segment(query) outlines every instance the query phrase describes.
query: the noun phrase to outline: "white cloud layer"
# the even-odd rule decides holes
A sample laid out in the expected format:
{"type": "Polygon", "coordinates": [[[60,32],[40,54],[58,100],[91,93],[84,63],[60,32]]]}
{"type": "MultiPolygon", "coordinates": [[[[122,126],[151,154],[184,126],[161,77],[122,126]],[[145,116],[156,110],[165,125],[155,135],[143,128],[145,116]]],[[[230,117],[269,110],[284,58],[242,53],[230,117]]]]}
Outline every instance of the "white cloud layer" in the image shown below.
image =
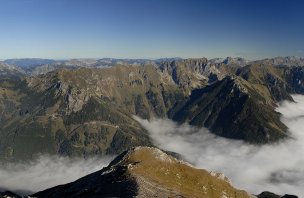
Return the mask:
{"type": "MultiPolygon", "coordinates": [[[[150,133],[151,138],[155,141],[155,144],[161,148],[179,153],[187,160],[196,166],[202,168],[222,172],[230,178],[235,186],[256,194],[266,190],[281,194],[287,193],[300,195],[304,195],[304,96],[295,95],[294,98],[297,103],[284,102],[276,109],[283,114],[282,121],[289,127],[290,133],[295,138],[276,145],[259,147],[246,144],[241,141],[230,140],[218,137],[212,134],[205,128],[199,129],[185,124],[180,126],[169,120],[156,119],[151,121],[136,118],[150,133]]],[[[0,189],[4,189],[22,192],[35,192],[61,184],[73,181],[81,177],[98,170],[107,165],[114,157],[107,157],[99,159],[71,159],[60,157],[43,156],[28,164],[10,164],[4,167],[0,167],[0,189]]]]}
{"type": "Polygon", "coordinates": [[[74,181],[75,180],[88,174],[96,171],[107,165],[114,158],[110,156],[99,159],[95,158],[87,159],[71,159],[64,157],[46,156],[42,156],[37,159],[29,163],[8,164],[4,166],[0,167],[0,189],[7,190],[23,194],[29,194],[62,184],[74,181]]]}
{"type": "Polygon", "coordinates": [[[278,194],[283,194],[287,193],[291,194],[304,195],[304,100],[304,96],[294,95],[293,97],[296,103],[286,102],[281,103],[277,109],[277,111],[283,114],[282,120],[288,127],[293,139],[288,140],[274,145],[257,146],[249,145],[241,141],[229,140],[212,135],[206,128],[199,129],[186,124],[182,125],[178,125],[170,120],[157,119],[149,121],[141,119],[137,117],[136,118],[149,132],[156,145],[163,149],[173,151],[179,153],[187,160],[196,166],[202,168],[222,172],[230,178],[235,186],[246,190],[254,194],[258,194],[263,191],[271,191],[278,194]]]}

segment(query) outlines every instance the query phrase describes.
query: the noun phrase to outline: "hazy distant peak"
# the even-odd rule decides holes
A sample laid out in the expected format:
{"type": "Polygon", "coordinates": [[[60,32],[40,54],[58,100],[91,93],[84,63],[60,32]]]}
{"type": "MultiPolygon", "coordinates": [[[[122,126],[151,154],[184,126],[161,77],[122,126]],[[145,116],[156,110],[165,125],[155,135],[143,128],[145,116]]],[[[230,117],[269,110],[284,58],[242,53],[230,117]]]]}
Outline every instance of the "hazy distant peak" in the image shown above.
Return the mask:
{"type": "Polygon", "coordinates": [[[239,57],[228,57],[224,59],[223,62],[223,63],[228,65],[233,64],[240,66],[242,66],[246,65],[249,61],[243,58],[239,57]]]}
{"type": "Polygon", "coordinates": [[[0,72],[18,72],[23,73],[24,71],[20,68],[14,65],[8,64],[4,62],[0,62],[0,72]]]}
{"type": "Polygon", "coordinates": [[[22,68],[23,67],[28,67],[42,65],[55,63],[56,61],[51,59],[47,59],[33,58],[23,58],[21,59],[8,59],[4,61],[6,63],[11,65],[15,65],[22,68]]]}
{"type": "Polygon", "coordinates": [[[254,61],[252,62],[257,63],[268,64],[272,65],[281,66],[304,66],[304,58],[295,56],[286,56],[284,57],[280,56],[278,57],[270,58],[254,61]]]}

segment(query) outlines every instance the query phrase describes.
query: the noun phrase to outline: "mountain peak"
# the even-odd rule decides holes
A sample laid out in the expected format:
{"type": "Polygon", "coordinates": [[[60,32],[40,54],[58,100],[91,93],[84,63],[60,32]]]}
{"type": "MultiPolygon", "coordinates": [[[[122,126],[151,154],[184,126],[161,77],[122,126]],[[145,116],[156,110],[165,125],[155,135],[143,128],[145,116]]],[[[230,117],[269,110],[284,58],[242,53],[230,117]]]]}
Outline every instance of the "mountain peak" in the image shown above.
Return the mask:
{"type": "Polygon", "coordinates": [[[234,188],[228,180],[223,174],[208,171],[201,169],[197,169],[185,162],[176,158],[157,148],[151,147],[136,147],[124,152],[111,162],[108,167],[84,177],[74,182],[56,187],[34,194],[34,197],[68,197],[79,196],[94,197],[98,196],[105,197],[136,197],[202,197],[208,198],[223,197],[233,197],[247,198],[251,197],[247,192],[234,188]]]}
{"type": "Polygon", "coordinates": [[[171,164],[173,163],[184,164],[188,166],[193,166],[188,163],[184,161],[180,160],[165,152],[155,147],[142,146],[138,146],[130,149],[129,150],[124,152],[116,158],[110,163],[110,166],[121,165],[129,165],[133,163],[136,164],[140,162],[146,162],[150,163],[150,161],[158,161],[162,163],[166,163],[171,164]]]}
{"type": "Polygon", "coordinates": [[[239,57],[227,57],[221,62],[227,65],[234,65],[241,66],[245,66],[249,61],[246,60],[246,59],[239,57]]]}

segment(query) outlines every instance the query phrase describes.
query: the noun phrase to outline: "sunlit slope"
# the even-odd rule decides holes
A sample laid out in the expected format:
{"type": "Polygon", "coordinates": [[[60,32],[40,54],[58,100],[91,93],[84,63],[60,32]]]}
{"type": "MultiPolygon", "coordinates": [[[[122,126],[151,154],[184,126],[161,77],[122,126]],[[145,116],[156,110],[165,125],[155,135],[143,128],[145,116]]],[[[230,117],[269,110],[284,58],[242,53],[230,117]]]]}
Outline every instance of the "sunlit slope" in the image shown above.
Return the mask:
{"type": "Polygon", "coordinates": [[[150,65],[139,66],[129,65],[123,65],[100,69],[96,68],[61,69],[43,75],[28,77],[20,77],[21,80],[8,76],[1,80],[0,89],[0,154],[1,160],[28,159],[40,153],[57,154],[72,156],[86,156],[118,153],[133,146],[152,144],[147,132],[131,115],[135,115],[148,119],[154,117],[162,118],[169,117],[182,123],[187,122],[197,126],[204,126],[210,128],[212,132],[225,137],[244,140],[251,143],[263,143],[274,142],[288,136],[286,128],[279,119],[280,115],[274,111],[277,102],[287,99],[291,99],[289,93],[304,93],[304,86],[301,80],[304,76],[303,67],[274,67],[270,65],[251,65],[240,67],[234,65],[212,64],[205,59],[188,59],[163,62],[160,66],[150,65]]]}
{"type": "Polygon", "coordinates": [[[234,188],[229,181],[223,174],[211,172],[201,169],[197,169],[188,164],[173,157],[156,148],[148,147],[137,147],[123,153],[113,160],[108,167],[84,177],[71,183],[51,188],[33,195],[35,197],[115,197],[174,197],[209,198],[225,197],[234,198],[247,198],[251,197],[247,192],[234,188]]]}

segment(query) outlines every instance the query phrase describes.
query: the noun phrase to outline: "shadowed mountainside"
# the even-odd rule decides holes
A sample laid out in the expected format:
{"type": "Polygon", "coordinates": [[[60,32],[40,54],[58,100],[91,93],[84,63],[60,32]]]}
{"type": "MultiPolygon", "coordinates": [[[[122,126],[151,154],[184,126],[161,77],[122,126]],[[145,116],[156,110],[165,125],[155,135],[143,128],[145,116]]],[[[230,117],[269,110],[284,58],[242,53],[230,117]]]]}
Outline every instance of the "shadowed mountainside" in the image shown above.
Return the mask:
{"type": "Polygon", "coordinates": [[[239,190],[233,187],[228,179],[222,174],[194,168],[190,165],[171,156],[156,148],[148,147],[137,147],[123,153],[111,162],[108,167],[68,184],[62,185],[39,192],[31,196],[39,198],[42,197],[156,197],[203,197],[209,198],[222,197],[247,198],[251,197],[247,192],[239,190]]]}
{"type": "Polygon", "coordinates": [[[162,62],[159,66],[151,65],[127,65],[104,68],[94,68],[60,69],[46,74],[29,77],[20,77],[20,80],[11,77],[1,78],[0,91],[0,161],[29,159],[40,153],[57,154],[71,156],[83,156],[111,154],[116,154],[134,146],[152,144],[147,132],[131,115],[135,115],[148,119],[152,117],[168,117],[181,123],[188,122],[193,125],[207,127],[215,134],[229,138],[242,139],[251,143],[267,143],[277,141],[288,136],[285,125],[280,121],[280,115],[274,111],[277,102],[284,100],[292,100],[290,93],[304,93],[304,68],[299,66],[292,67],[257,64],[238,66],[231,59],[228,65],[221,62],[213,63],[204,58],[196,59],[175,60],[162,62]]]}

